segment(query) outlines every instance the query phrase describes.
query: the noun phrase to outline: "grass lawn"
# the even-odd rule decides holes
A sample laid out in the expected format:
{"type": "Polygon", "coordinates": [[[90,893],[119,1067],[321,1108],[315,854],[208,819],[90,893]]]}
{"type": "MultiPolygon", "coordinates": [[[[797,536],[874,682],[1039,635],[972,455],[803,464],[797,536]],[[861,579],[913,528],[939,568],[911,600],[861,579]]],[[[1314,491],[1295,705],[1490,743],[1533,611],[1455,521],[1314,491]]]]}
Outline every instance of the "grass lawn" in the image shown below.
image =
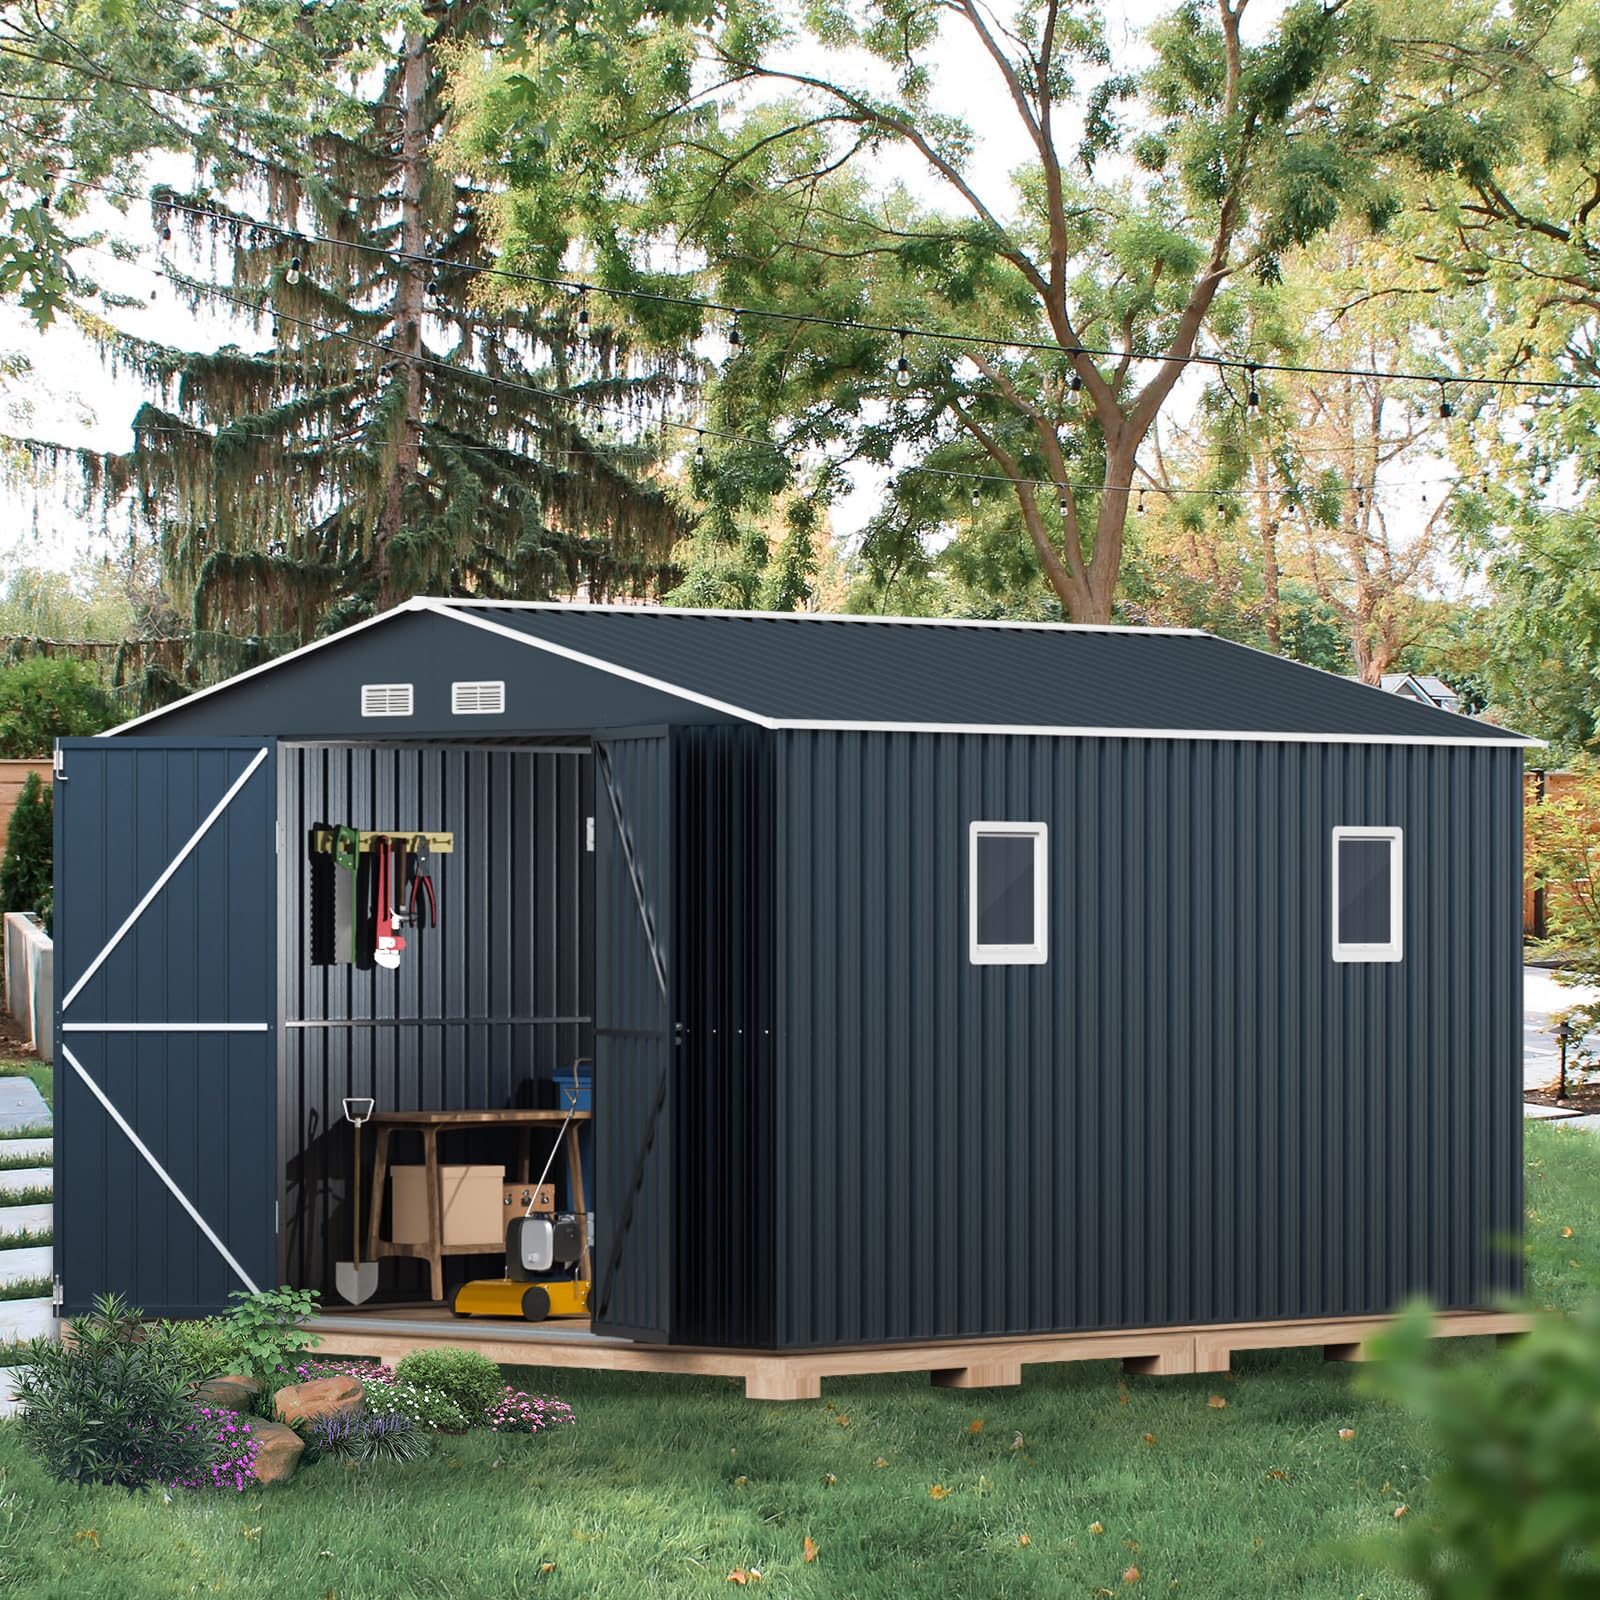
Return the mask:
{"type": "Polygon", "coordinates": [[[47,1103],[53,1107],[53,1069],[50,1065],[33,1058],[0,1060],[0,1076],[6,1077],[25,1076],[31,1078],[47,1103]]]}
{"type": "MultiPolygon", "coordinates": [[[[823,1404],[752,1405],[727,1381],[517,1372],[520,1387],[550,1387],[574,1405],[577,1427],[533,1440],[479,1434],[441,1439],[431,1460],[401,1469],[315,1464],[283,1490],[175,1498],[59,1487],[42,1476],[8,1425],[0,1428],[4,1490],[15,1496],[9,1533],[0,1524],[0,1568],[29,1596],[119,1597],[263,1593],[289,1600],[389,1600],[393,1597],[667,1597],[731,1594],[730,1570],[760,1568],[762,1592],[773,1596],[1009,1599],[1138,1595],[1386,1598],[1415,1592],[1341,1554],[1344,1542],[1393,1529],[1396,1506],[1425,1509],[1435,1454],[1414,1420],[1356,1390],[1353,1369],[1297,1353],[1242,1358],[1232,1377],[1125,1379],[1107,1363],[1033,1370],[1020,1389],[965,1394],[931,1390],[923,1378],[877,1378],[834,1382],[823,1404]]],[[[1600,1138],[1536,1125],[1527,1130],[1532,1299],[1570,1305],[1583,1291],[1573,1260],[1600,1234],[1600,1138]]]]}

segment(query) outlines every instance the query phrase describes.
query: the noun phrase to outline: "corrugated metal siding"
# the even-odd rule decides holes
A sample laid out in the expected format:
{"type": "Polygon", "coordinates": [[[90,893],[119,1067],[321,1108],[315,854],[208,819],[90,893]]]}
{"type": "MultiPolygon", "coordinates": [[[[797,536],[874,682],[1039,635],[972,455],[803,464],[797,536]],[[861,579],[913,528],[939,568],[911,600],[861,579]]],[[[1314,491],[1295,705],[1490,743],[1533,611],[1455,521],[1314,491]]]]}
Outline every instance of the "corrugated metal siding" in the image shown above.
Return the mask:
{"type": "MultiPolygon", "coordinates": [[[[389,748],[286,746],[281,757],[285,854],[281,963],[286,1019],[335,1025],[286,1029],[280,1134],[286,1168],[283,1214],[286,1281],[331,1290],[332,1263],[349,1255],[350,1219],[344,1203],[352,1139],[340,1103],[348,1094],[370,1094],[383,1109],[491,1108],[555,1103],[551,1079],[577,1056],[591,1056],[593,887],[585,845],[585,819],[594,812],[589,755],[434,746],[389,748]],[[306,832],[319,821],[376,829],[451,831],[456,849],[429,862],[439,901],[439,928],[411,932],[399,971],[310,966],[306,832]]],[[[512,1153],[504,1137],[456,1135],[442,1149],[443,1160],[499,1160],[512,1153]]],[[[422,1264],[399,1260],[384,1265],[386,1289],[420,1289],[426,1282],[422,1264]]],[[[482,1270],[483,1261],[446,1262],[447,1285],[482,1270]]],[[[401,1138],[392,1147],[396,1162],[420,1161],[417,1141],[401,1138]]]]}
{"type": "Polygon", "coordinates": [[[757,729],[681,729],[675,739],[676,948],[688,953],[676,977],[684,1039],[678,1054],[675,1264],[677,1317],[675,1335],[679,1342],[763,1346],[775,1340],[774,1155],[777,1139],[774,1094],[772,873],[774,808],[771,741],[757,729]]]}
{"type": "Polygon", "coordinates": [[[1520,753],[1480,749],[785,733],[776,742],[779,968],[777,1339],[795,1345],[1378,1312],[1421,1290],[1446,1307],[1480,1306],[1520,1283],[1520,1265],[1494,1245],[1520,1229],[1520,753]],[[1050,823],[1051,956],[1043,967],[973,967],[966,948],[967,825],[976,818],[1050,823]],[[1406,954],[1402,964],[1336,965],[1330,960],[1330,829],[1344,823],[1405,828],[1406,954]]]}
{"type": "Polygon", "coordinates": [[[596,1279],[590,1303],[596,1328],[654,1342],[673,1340],[674,1162],[678,1159],[674,1077],[680,1062],[672,1036],[673,908],[671,750],[665,733],[596,740],[596,953],[595,986],[596,1279]],[[656,956],[664,968],[666,993],[657,972],[656,956]]]}
{"type": "MultiPolygon", "coordinates": [[[[119,746],[103,741],[62,741],[65,775],[55,789],[55,945],[58,1045],[75,1056],[258,1285],[272,1284],[276,1158],[271,1135],[275,1077],[275,1033],[60,1032],[60,1023],[269,1023],[274,1019],[273,931],[276,901],[273,766],[265,760],[62,1015],[60,1002],[261,748],[257,745],[119,746]]],[[[245,1287],[62,1056],[56,1069],[56,1261],[68,1313],[83,1312],[100,1293],[119,1292],[151,1315],[189,1315],[223,1308],[229,1291],[245,1287]]]]}

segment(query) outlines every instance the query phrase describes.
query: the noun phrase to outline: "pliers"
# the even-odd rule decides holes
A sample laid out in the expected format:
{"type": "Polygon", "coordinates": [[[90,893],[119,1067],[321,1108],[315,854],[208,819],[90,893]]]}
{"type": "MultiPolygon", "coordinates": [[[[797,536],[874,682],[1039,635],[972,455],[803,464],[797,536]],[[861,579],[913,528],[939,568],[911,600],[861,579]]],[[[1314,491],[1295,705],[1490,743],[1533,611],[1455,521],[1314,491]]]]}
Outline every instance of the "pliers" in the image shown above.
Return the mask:
{"type": "Polygon", "coordinates": [[[410,853],[411,861],[411,874],[406,907],[406,920],[409,926],[418,930],[423,926],[420,915],[419,890],[425,895],[429,916],[428,926],[437,928],[437,900],[431,876],[426,869],[427,834],[413,836],[410,853]]]}

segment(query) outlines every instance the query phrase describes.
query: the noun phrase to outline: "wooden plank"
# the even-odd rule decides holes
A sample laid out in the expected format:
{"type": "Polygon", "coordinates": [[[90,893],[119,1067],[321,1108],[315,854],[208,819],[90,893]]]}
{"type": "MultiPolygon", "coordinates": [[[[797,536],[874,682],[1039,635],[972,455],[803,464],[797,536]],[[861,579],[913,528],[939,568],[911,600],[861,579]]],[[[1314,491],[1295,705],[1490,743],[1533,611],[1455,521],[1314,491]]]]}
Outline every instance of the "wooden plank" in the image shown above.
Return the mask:
{"type": "MultiPolygon", "coordinates": [[[[1155,1376],[1227,1371],[1233,1351],[1321,1345],[1337,1359],[1358,1359],[1365,1342],[1393,1319],[1376,1317],[1096,1332],[784,1352],[647,1345],[594,1334],[582,1320],[528,1325],[449,1317],[432,1308],[398,1308],[368,1313],[331,1313],[306,1325],[321,1336],[320,1352],[395,1359],[415,1350],[449,1344],[471,1348],[504,1365],[670,1373],[743,1379],[748,1398],[774,1400],[816,1399],[827,1378],[927,1371],[934,1385],[955,1389],[1017,1385],[1026,1366],[1084,1361],[1120,1361],[1128,1371],[1155,1376]]],[[[1512,1313],[1445,1313],[1434,1320],[1437,1337],[1508,1336],[1525,1331],[1527,1319],[1512,1313]]]]}

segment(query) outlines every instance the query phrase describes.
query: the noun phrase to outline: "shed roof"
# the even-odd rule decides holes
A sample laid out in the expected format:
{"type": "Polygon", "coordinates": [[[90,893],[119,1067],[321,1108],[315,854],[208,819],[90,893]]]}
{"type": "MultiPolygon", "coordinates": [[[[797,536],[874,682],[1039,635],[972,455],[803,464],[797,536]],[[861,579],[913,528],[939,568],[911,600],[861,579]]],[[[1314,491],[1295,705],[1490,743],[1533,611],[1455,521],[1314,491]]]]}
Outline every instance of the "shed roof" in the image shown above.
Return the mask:
{"type": "MultiPolygon", "coordinates": [[[[1535,743],[1514,732],[1438,709],[1195,630],[724,611],[418,598],[361,626],[369,629],[418,611],[530,647],[528,664],[550,655],[663,693],[685,704],[685,721],[709,712],[772,727],[960,731],[1504,745],[1535,743]]],[[[244,675],[276,672],[358,630],[349,630],[244,675]]],[[[203,693],[225,696],[236,678],[203,693]]]]}

